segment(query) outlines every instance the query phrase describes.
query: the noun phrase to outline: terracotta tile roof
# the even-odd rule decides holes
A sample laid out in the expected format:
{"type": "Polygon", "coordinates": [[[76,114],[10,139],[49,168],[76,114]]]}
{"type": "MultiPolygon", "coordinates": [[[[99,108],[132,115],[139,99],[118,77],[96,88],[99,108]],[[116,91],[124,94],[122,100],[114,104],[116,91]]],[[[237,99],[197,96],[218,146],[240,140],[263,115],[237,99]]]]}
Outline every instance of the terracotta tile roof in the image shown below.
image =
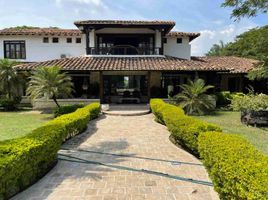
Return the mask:
{"type": "Polygon", "coordinates": [[[232,73],[246,73],[255,68],[259,61],[252,59],[245,58],[233,56],[211,56],[209,57],[195,57],[196,60],[201,60],[216,68],[220,67],[224,67],[224,68],[229,70],[231,74],[232,73]]]}
{"type": "Polygon", "coordinates": [[[92,71],[107,71],[111,70],[118,71],[128,70],[133,71],[141,71],[145,70],[154,71],[197,71],[221,71],[235,73],[245,73],[254,67],[253,63],[257,61],[248,59],[233,57],[194,57],[190,60],[186,60],[172,57],[96,57],[80,56],[82,57],[77,57],[58,59],[48,61],[23,64],[16,66],[18,70],[29,70],[34,69],[41,66],[47,66],[56,65],[60,66],[63,70],[70,71],[81,71],[85,70],[92,71]]]}
{"type": "Polygon", "coordinates": [[[39,28],[23,29],[7,28],[9,29],[4,29],[0,30],[0,35],[43,35],[60,36],[81,36],[81,32],[77,29],[65,29],[47,28],[39,28]]]}
{"type": "Polygon", "coordinates": [[[84,21],[75,21],[74,24],[77,25],[170,25],[174,26],[176,22],[172,21],[154,20],[153,21],[137,20],[86,20],[84,21]]]}
{"type": "Polygon", "coordinates": [[[177,37],[188,36],[190,37],[190,41],[191,41],[196,38],[200,36],[200,33],[188,32],[170,31],[172,32],[168,32],[170,33],[166,34],[166,37],[177,37]]]}

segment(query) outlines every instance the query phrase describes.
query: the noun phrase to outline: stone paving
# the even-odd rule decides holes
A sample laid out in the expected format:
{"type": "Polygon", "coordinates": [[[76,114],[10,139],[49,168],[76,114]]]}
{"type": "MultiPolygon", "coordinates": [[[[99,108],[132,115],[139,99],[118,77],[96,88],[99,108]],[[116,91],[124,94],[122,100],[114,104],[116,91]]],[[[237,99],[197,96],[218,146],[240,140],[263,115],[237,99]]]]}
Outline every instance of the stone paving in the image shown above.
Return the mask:
{"type": "Polygon", "coordinates": [[[55,168],[51,170],[48,174],[35,184],[23,192],[13,197],[13,200],[40,200],[44,199],[67,200],[82,200],[87,199],[91,200],[95,199],[102,200],[129,200],[149,199],[156,200],[160,199],[185,200],[203,200],[218,199],[218,196],[211,185],[206,171],[199,160],[190,154],[172,144],[169,140],[169,133],[165,127],[153,121],[153,114],[141,116],[101,116],[99,119],[89,122],[88,130],[65,143],[59,153],[59,161],[55,168]]]}

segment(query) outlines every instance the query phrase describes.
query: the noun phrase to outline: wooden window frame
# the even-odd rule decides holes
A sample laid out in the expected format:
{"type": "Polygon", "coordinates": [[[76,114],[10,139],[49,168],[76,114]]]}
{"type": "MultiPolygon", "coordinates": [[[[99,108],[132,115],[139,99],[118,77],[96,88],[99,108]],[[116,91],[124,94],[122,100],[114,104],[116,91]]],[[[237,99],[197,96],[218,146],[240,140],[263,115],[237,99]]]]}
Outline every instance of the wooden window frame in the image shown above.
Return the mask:
{"type": "Polygon", "coordinates": [[[82,38],[80,37],[78,38],[76,38],[76,43],[78,44],[82,43],[82,38]]]}
{"type": "Polygon", "coordinates": [[[59,43],[59,37],[53,37],[52,39],[52,43],[59,43]]]}
{"type": "Polygon", "coordinates": [[[49,37],[43,37],[43,43],[49,43],[49,37]]]}
{"type": "Polygon", "coordinates": [[[5,40],[3,44],[4,46],[4,58],[11,59],[19,59],[19,60],[26,59],[26,44],[25,40],[5,40]],[[12,58],[11,55],[11,45],[14,45],[14,57],[12,58]],[[20,50],[17,50],[17,45],[20,45],[20,50]],[[17,53],[19,53],[19,57],[18,55],[17,53]],[[9,57],[8,55],[9,52],[9,57]],[[7,47],[8,45],[8,49],[7,47]]]}
{"type": "Polygon", "coordinates": [[[69,38],[66,38],[66,43],[72,43],[72,41],[73,41],[71,37],[67,37],[69,38]]]}
{"type": "Polygon", "coordinates": [[[182,42],[182,38],[177,38],[177,42],[178,44],[182,44],[183,40],[182,42]]]}

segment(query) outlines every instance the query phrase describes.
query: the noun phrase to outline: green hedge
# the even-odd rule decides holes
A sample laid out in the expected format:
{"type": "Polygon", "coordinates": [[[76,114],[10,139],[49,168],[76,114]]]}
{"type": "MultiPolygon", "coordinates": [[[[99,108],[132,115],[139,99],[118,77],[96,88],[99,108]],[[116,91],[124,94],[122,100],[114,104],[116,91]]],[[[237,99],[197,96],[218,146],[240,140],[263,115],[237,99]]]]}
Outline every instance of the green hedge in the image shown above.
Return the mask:
{"type": "Polygon", "coordinates": [[[161,123],[166,125],[171,133],[172,137],[182,146],[192,153],[198,156],[198,137],[200,133],[210,131],[221,131],[221,128],[213,124],[202,121],[185,115],[183,109],[177,106],[165,103],[162,99],[151,99],[150,104],[152,111],[155,115],[157,121],[161,123]]]}
{"type": "Polygon", "coordinates": [[[18,139],[9,140],[0,142],[0,199],[7,199],[24,189],[35,182],[54,166],[57,160],[57,153],[63,141],[81,132],[86,129],[88,121],[97,117],[98,117],[100,110],[100,105],[97,103],[93,103],[72,113],[61,116],[36,129],[26,136],[18,139]]]}
{"type": "Polygon", "coordinates": [[[257,150],[251,144],[241,137],[234,134],[222,133],[220,128],[218,126],[201,121],[188,116],[184,115],[181,108],[168,104],[159,99],[152,99],[150,103],[152,111],[157,119],[159,121],[166,125],[170,131],[172,136],[183,146],[189,149],[196,155],[200,155],[207,170],[213,182],[215,190],[219,193],[221,199],[227,200],[232,199],[247,200],[245,199],[256,200],[261,200],[268,199],[268,157],[264,155],[257,150]]]}
{"type": "Polygon", "coordinates": [[[55,108],[53,111],[53,113],[55,118],[65,114],[68,114],[74,112],[79,108],[82,108],[86,105],[82,104],[75,104],[71,105],[64,105],[60,107],[55,108]]]}
{"type": "Polygon", "coordinates": [[[207,169],[213,182],[215,189],[219,194],[221,199],[246,199],[257,200],[268,199],[268,157],[265,156],[253,147],[249,142],[237,135],[215,132],[208,132],[206,133],[202,133],[199,137],[199,149],[200,155],[203,160],[203,162],[207,169]]]}

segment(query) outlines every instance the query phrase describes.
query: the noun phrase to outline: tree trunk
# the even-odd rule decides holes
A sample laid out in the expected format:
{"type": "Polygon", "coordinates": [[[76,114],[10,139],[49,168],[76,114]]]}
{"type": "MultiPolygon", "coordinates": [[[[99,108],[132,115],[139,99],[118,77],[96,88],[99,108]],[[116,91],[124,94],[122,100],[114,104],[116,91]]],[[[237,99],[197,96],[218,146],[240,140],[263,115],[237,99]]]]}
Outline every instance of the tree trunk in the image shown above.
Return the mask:
{"type": "Polygon", "coordinates": [[[59,103],[58,103],[56,98],[54,94],[52,98],[53,100],[56,104],[59,109],[60,107],[59,103]]]}

